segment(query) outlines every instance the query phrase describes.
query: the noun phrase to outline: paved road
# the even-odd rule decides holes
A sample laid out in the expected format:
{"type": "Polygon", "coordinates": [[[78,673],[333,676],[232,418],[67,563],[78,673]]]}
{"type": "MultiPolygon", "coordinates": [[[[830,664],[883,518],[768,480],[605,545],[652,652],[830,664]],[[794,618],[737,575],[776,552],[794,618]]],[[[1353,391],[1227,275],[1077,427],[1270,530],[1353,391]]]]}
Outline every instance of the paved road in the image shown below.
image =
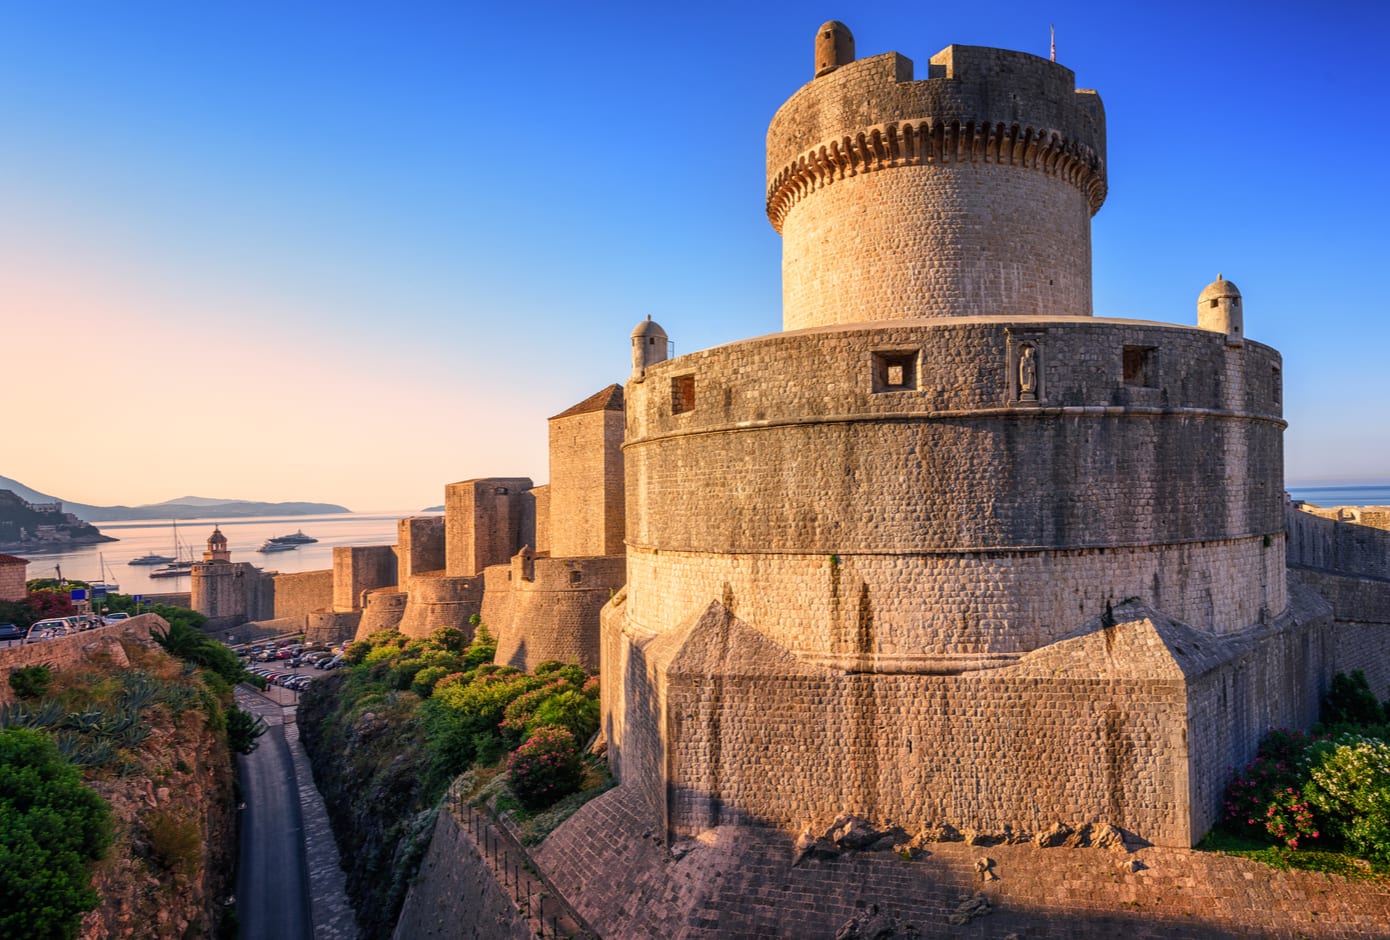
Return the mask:
{"type": "Polygon", "coordinates": [[[241,938],[256,940],[273,937],[277,940],[309,940],[313,937],[298,788],[283,727],[282,708],[256,695],[237,689],[238,705],[263,717],[269,727],[253,754],[238,756],[244,805],[241,818],[240,855],[237,902],[241,938]]]}

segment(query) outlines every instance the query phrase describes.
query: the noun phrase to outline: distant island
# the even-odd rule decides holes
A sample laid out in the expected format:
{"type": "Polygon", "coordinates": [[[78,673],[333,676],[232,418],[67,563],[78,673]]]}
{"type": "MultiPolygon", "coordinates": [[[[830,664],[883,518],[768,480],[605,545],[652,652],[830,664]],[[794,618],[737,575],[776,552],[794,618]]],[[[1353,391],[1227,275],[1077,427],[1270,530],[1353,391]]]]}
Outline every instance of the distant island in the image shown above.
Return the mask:
{"type": "Polygon", "coordinates": [[[0,476],[0,491],[9,490],[21,500],[33,504],[62,503],[63,511],[89,523],[119,520],[173,519],[185,520],[239,518],[257,516],[289,516],[346,513],[352,511],[342,505],[311,502],[267,502],[187,496],[158,503],[135,506],[93,506],[59,499],[32,489],[12,479],[0,476]]]}

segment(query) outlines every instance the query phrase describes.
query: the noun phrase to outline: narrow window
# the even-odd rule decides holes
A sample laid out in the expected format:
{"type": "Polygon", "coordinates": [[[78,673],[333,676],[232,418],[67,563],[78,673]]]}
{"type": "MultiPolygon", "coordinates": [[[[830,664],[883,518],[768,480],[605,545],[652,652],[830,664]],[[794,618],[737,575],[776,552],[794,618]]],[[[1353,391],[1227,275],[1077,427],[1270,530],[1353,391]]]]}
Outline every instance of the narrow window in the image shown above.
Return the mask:
{"type": "Polygon", "coordinates": [[[695,407],[695,377],[691,375],[686,375],[672,378],[672,414],[678,414],[690,411],[695,407]]]}
{"type": "Polygon", "coordinates": [[[1209,307],[1214,308],[1218,307],[1219,301],[1216,297],[1209,300],[1209,307]]]}
{"type": "Polygon", "coordinates": [[[582,572],[578,570],[573,570],[569,572],[569,583],[572,585],[579,585],[582,581],[582,572]]]}
{"type": "Polygon", "coordinates": [[[918,388],[917,371],[917,352],[885,352],[872,353],[872,388],[875,393],[883,392],[912,390],[918,388]]]}
{"type": "Polygon", "coordinates": [[[1154,387],[1156,378],[1155,357],[1155,348],[1143,346],[1123,346],[1123,381],[1125,385],[1137,387],[1154,387]]]}

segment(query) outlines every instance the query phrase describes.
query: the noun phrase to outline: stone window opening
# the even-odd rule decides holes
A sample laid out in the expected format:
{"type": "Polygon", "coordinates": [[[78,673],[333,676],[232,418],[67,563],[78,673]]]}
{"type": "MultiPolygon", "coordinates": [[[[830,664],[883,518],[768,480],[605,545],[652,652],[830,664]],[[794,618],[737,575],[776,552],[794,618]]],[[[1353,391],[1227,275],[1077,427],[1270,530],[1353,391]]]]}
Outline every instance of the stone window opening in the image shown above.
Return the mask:
{"type": "Polygon", "coordinates": [[[872,389],[874,393],[914,390],[918,388],[917,351],[882,351],[872,353],[872,389]]]}
{"type": "Polygon", "coordinates": [[[1216,297],[1209,300],[1209,307],[1214,308],[1218,307],[1219,301],[1216,297]]]}
{"type": "Polygon", "coordinates": [[[495,495],[507,495],[509,490],[505,487],[496,487],[495,490],[495,495]]]}
{"type": "Polygon", "coordinates": [[[1156,348],[1147,346],[1127,346],[1122,347],[1123,385],[1134,387],[1154,387],[1156,383],[1156,348]]]}
{"type": "Polygon", "coordinates": [[[571,570],[569,573],[569,585],[577,585],[582,583],[583,577],[582,572],[578,570],[571,570]]]}
{"type": "Polygon", "coordinates": [[[1271,398],[1274,405],[1281,406],[1282,388],[1282,381],[1281,368],[1273,365],[1271,375],[1271,398]]]}
{"type": "Polygon", "coordinates": [[[686,375],[671,378],[672,398],[672,414],[679,414],[691,411],[695,406],[695,377],[691,375],[686,375]]]}

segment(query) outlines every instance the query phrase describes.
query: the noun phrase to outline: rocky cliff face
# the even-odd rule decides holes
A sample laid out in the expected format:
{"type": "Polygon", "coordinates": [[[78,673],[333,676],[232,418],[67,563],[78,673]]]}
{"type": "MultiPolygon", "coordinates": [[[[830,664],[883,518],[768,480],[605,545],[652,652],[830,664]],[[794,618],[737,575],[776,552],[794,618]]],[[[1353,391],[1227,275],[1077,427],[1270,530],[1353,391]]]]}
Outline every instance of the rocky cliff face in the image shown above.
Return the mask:
{"type": "MultiPolygon", "coordinates": [[[[144,638],[106,636],[88,646],[81,660],[57,670],[43,701],[70,713],[101,714],[104,720],[120,714],[134,719],[128,730],[102,741],[74,735],[74,752],[89,763],[84,769],[85,782],[111,805],[115,837],[113,847],[94,870],[92,884],[102,899],[100,906],[84,916],[79,935],[84,940],[234,936],[234,920],[226,913],[236,861],[236,825],[232,763],[225,732],[224,703],[215,677],[206,681],[144,638]]],[[[48,729],[59,736],[73,732],[48,729]]]]}

